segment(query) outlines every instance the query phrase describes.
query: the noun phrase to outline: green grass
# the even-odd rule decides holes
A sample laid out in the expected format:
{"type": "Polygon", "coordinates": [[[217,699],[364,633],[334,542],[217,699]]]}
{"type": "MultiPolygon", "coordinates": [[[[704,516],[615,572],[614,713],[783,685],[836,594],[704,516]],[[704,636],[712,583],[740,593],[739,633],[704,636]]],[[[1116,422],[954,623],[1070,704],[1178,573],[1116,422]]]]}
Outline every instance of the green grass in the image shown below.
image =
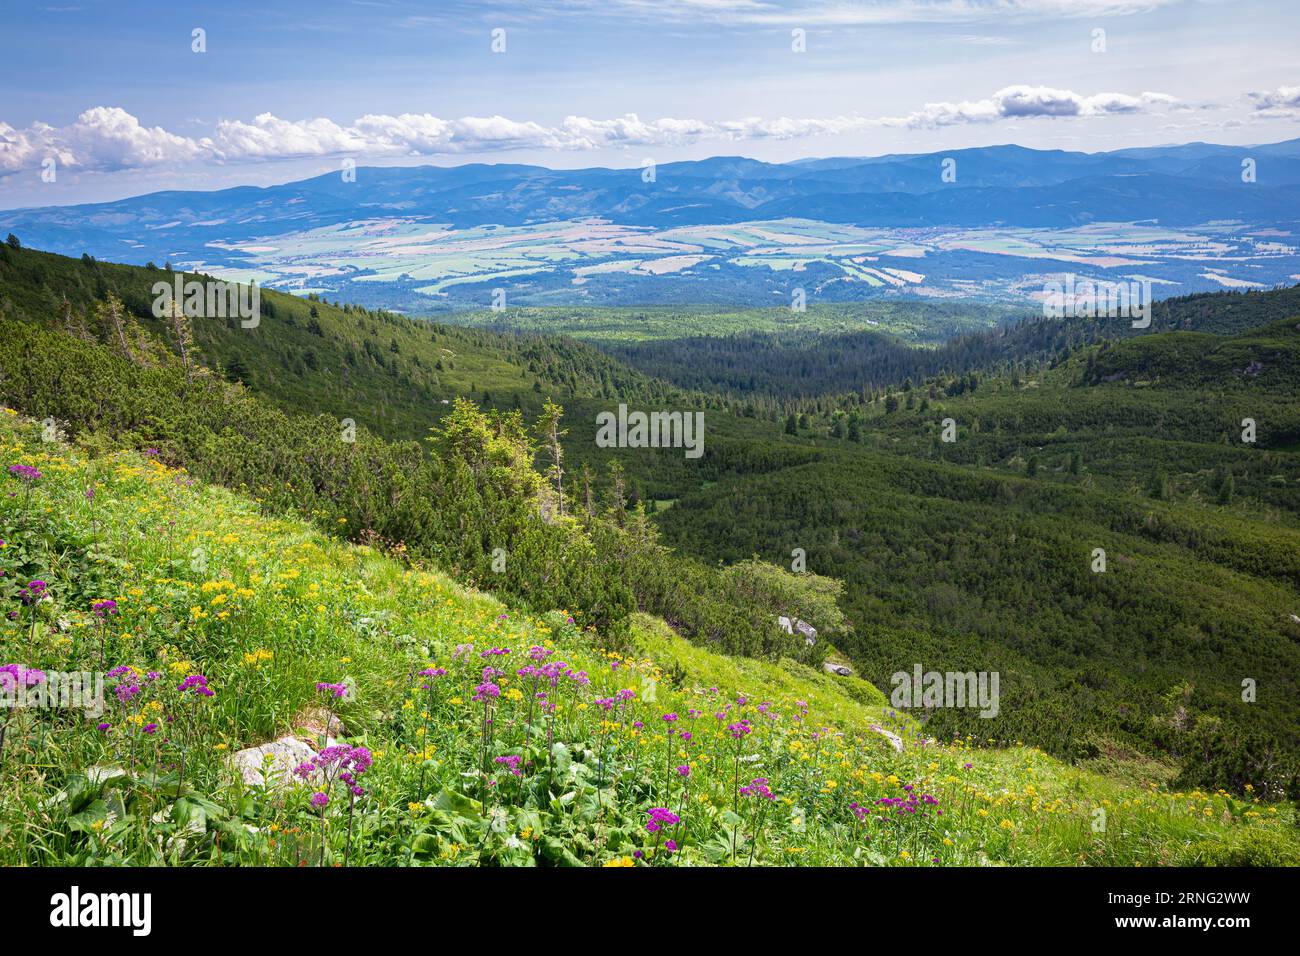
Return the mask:
{"type": "MultiPolygon", "coordinates": [[[[390,313],[327,303],[265,290],[260,292],[261,316],[256,328],[243,328],[238,321],[204,317],[192,322],[198,362],[222,369],[227,379],[242,381],[264,398],[293,413],[327,413],[389,438],[422,438],[457,396],[503,408],[521,408],[532,418],[547,396],[579,397],[658,395],[677,393],[585,345],[566,339],[508,335],[407,318],[390,313]]],[[[152,313],[152,283],[174,280],[175,274],[163,270],[71,259],[34,250],[0,250],[0,316],[67,330],[80,326],[98,335],[94,309],[112,292],[144,329],[176,351],[170,333],[152,313]]],[[[186,280],[205,277],[183,274],[186,280]]]]}
{"type": "Polygon", "coordinates": [[[683,683],[693,686],[716,687],[731,695],[761,693],[769,695],[778,694],[783,700],[803,699],[818,713],[841,727],[860,727],[876,723],[893,722],[887,715],[886,698],[875,685],[856,677],[833,676],[786,658],[777,663],[751,658],[730,657],[713,653],[681,638],[660,620],[639,614],[634,621],[636,651],[654,659],[666,672],[683,674],[683,683]]]}
{"type": "Polygon", "coordinates": [[[0,412],[0,455],[42,471],[30,486],[5,473],[12,494],[0,501],[4,604],[18,614],[0,626],[0,658],[46,671],[130,666],[127,678],[110,679],[106,714],[89,720],[66,710],[8,709],[0,784],[0,864],[313,865],[347,862],[351,865],[870,865],[1299,863],[1300,853],[1291,806],[1138,786],[1063,765],[1032,748],[975,740],[913,746],[897,755],[868,724],[889,717],[875,688],[792,665],[732,659],[684,643],[654,619],[635,617],[631,647],[611,648],[570,624],[563,611],[533,617],[508,610],[493,597],[463,589],[440,572],[332,539],[297,518],[268,518],[252,501],[127,452],[101,457],[41,440],[39,424],[0,412]],[[314,786],[244,786],[225,767],[230,752],[297,728],[304,710],[331,706],[344,721],[347,747],[366,747],[374,763],[357,778],[366,791],[353,802],[337,782],[323,814],[308,803],[314,786]],[[533,645],[547,647],[590,683],[563,677],[554,692],[555,715],[530,712],[531,678],[515,676],[533,645]],[[487,740],[483,733],[484,705],[472,699],[484,665],[501,667],[487,740]],[[938,801],[915,814],[884,814],[876,801],[905,797],[905,783],[938,801]],[[680,821],[657,834],[645,829],[649,807],[670,807],[680,821]],[[37,578],[48,582],[47,598],[33,605],[16,600],[18,584],[37,578]],[[214,696],[186,696],[176,690],[185,675],[203,673],[214,696]],[[773,797],[737,796],[736,784],[762,777],[773,797]],[[90,606],[110,596],[119,604],[105,627],[90,606]],[[342,701],[316,691],[318,680],[349,687],[342,701]],[[629,689],[634,699],[607,712],[598,701],[629,689]],[[665,712],[693,737],[665,737],[665,712]],[[124,703],[112,692],[118,682],[142,687],[124,703]],[[737,742],[726,728],[744,719],[754,728],[737,742]],[[874,808],[867,820],[856,820],[852,803],[874,808]],[[432,664],[448,673],[431,679],[416,673],[432,664]],[[517,778],[497,757],[519,757],[517,778]],[[511,649],[509,656],[479,656],[493,647],[511,649]]]}

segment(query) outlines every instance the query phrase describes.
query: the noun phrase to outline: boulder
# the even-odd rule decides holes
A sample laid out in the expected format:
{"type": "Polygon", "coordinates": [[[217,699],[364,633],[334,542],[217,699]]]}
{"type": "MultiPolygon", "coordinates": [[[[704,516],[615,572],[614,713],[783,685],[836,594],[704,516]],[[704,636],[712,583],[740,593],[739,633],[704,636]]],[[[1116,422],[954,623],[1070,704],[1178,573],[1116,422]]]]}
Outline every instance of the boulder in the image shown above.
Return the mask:
{"type": "Polygon", "coordinates": [[[828,673],[840,676],[851,676],[853,672],[848,666],[831,662],[823,662],[823,669],[828,673]]]}
{"type": "Polygon", "coordinates": [[[875,732],[886,738],[896,752],[901,753],[904,751],[904,744],[902,738],[894,733],[876,725],[870,725],[870,729],[875,732]]]}
{"type": "Polygon", "coordinates": [[[292,730],[298,735],[317,743],[323,738],[338,738],[344,736],[344,728],[340,719],[322,707],[310,707],[300,712],[295,718],[292,724],[292,730]]]}
{"type": "Polygon", "coordinates": [[[246,784],[253,786],[280,786],[297,782],[292,773],[297,766],[314,758],[316,754],[312,747],[293,736],[286,736],[262,745],[241,750],[232,755],[230,763],[246,784]]]}

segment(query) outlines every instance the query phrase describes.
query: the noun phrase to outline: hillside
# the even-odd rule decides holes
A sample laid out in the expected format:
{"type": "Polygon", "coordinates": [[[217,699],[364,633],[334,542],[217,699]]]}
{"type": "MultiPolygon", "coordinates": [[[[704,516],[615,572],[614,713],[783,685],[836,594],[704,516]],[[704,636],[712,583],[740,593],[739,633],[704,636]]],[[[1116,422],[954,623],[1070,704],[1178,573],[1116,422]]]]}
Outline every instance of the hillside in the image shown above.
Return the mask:
{"type": "MultiPolygon", "coordinates": [[[[0,319],[0,329],[11,348],[0,354],[0,391],[15,407],[53,422],[51,427],[107,447],[155,447],[168,462],[183,464],[201,477],[250,491],[270,508],[308,515],[321,526],[363,542],[377,541],[439,563],[468,582],[492,581],[492,588],[532,607],[567,606],[586,623],[622,635],[633,607],[669,616],[681,633],[718,649],[749,654],[781,654],[813,662],[826,646],[808,647],[776,626],[780,609],[820,623],[833,640],[842,621],[826,589],[839,587],[814,575],[796,576],[767,565],[757,588],[742,569],[717,569],[662,548],[621,475],[571,469],[552,479],[564,412],[535,379],[526,401],[493,399],[474,391],[432,404],[411,404],[402,411],[410,428],[391,441],[372,431],[374,418],[340,419],[329,413],[340,402],[323,367],[247,386],[225,381],[226,360],[197,348],[204,325],[225,327],[229,334],[255,336],[268,351],[284,347],[281,325],[266,320],[247,330],[234,323],[178,320],[176,327],[136,313],[109,287],[103,301],[64,310],[61,321],[12,309],[20,317],[0,319]],[[551,457],[546,477],[533,467],[538,457],[551,457]]],[[[45,260],[9,250],[4,257],[36,266],[9,272],[19,284],[44,277],[45,260]]],[[[384,387],[383,367],[359,363],[355,395],[384,387]]],[[[368,321],[345,308],[334,311],[345,341],[368,321]]],[[[37,298],[31,286],[0,285],[0,304],[37,298]]],[[[118,279],[125,295],[150,278],[148,270],[128,269],[118,279]]],[[[395,316],[391,322],[413,337],[438,331],[395,316]]],[[[95,268],[54,258],[59,269],[95,268]]],[[[602,372],[599,387],[603,393],[617,384],[602,372]]],[[[646,395],[675,391],[649,382],[646,395]]],[[[207,342],[221,346],[223,338],[209,329],[207,342]]],[[[633,383],[647,380],[629,371],[633,383]]]]}
{"type": "MultiPolygon", "coordinates": [[[[150,278],[146,271],[9,250],[0,297],[10,351],[0,359],[4,398],[28,415],[53,417],[92,447],[153,447],[201,477],[248,491],[277,513],[297,512],[350,539],[398,548],[536,612],[560,606],[621,642],[636,609],[667,619],[679,633],[705,649],[816,665],[832,646],[879,689],[900,669],[1002,670],[1006,705],[992,721],[950,710],[926,713],[928,732],[1026,740],[1064,759],[1151,769],[1186,786],[1294,795],[1297,777],[1297,584],[1297,410],[1285,360],[1292,344],[1286,323],[1217,338],[1227,368],[1271,348],[1261,374],[1218,384],[1095,375],[1101,365],[1184,341],[1182,332],[1050,349],[1034,357],[997,354],[977,372],[939,374],[856,393],[795,400],[683,392],[571,342],[538,338],[541,356],[579,356],[592,373],[564,379],[555,362],[529,369],[507,337],[386,317],[403,335],[396,361],[427,355],[421,336],[453,336],[483,364],[501,361],[501,386],[451,395],[448,407],[416,395],[383,434],[361,415],[355,444],[340,443],[339,397],[325,367],[249,375],[249,389],[228,387],[212,376],[188,381],[166,332],[137,317],[158,348],[155,364],[134,362],[100,334],[79,339],[64,330],[98,314],[92,285],[70,323],[40,312],[61,299],[34,282],[42,276],[109,276],[124,293],[150,278]],[[595,415],[619,401],[706,410],[709,434],[702,459],[673,450],[602,449],[594,444],[595,415]],[[557,505],[530,466],[552,467],[545,432],[509,415],[516,401],[531,419],[560,380],[553,397],[563,401],[564,522],[535,521],[557,505]],[[774,608],[797,600],[824,634],[813,649],[773,631],[774,608]],[[804,549],[811,577],[785,572],[795,548],[804,549]],[[1236,441],[1243,416],[1259,420],[1256,443],[1236,441]],[[939,440],[945,416],[958,423],[955,443],[939,440]],[[1106,573],[1089,569],[1098,547],[1108,552],[1106,573]],[[818,581],[844,583],[828,606],[818,581]],[[1241,698],[1247,677],[1260,687],[1256,701],[1241,698]]],[[[1252,310],[1271,323],[1291,291],[1169,300],[1169,320],[1248,330],[1252,310]]],[[[338,350],[376,319],[370,312],[267,296],[306,323],[315,305],[325,347],[338,350]]],[[[297,326],[268,319],[256,330],[258,347],[273,353],[296,341],[297,326]]],[[[205,359],[225,367],[226,349],[251,348],[237,328],[207,333],[205,359]]],[[[356,365],[354,400],[383,393],[387,364],[356,365]]],[[[1033,333],[1044,348],[1073,334],[1041,322],[1033,333]]]]}
{"type": "MultiPolygon", "coordinates": [[[[1141,381],[1165,390],[1194,388],[1257,393],[1300,394],[1300,309],[1290,317],[1227,337],[1201,333],[1161,334],[1126,341],[1101,353],[1088,369],[1085,384],[1121,380],[1132,383],[1141,381]]],[[[1300,434],[1273,437],[1274,443],[1285,444],[1300,440],[1300,434]]]]}
{"type": "MultiPolygon", "coordinates": [[[[219,368],[226,379],[244,383],[290,412],[305,410],[349,419],[377,434],[403,438],[421,434],[439,419],[449,399],[462,395],[487,404],[526,409],[534,415],[543,403],[542,390],[559,395],[606,396],[616,394],[649,401],[664,401],[677,392],[570,339],[538,336],[510,336],[409,319],[395,314],[261,290],[258,326],[244,329],[236,318],[193,323],[195,362],[219,368]]],[[[78,260],[29,249],[0,246],[0,318],[8,317],[93,338],[105,337],[93,313],[111,291],[143,329],[176,351],[172,331],[153,315],[154,283],[211,279],[198,274],[120,265],[84,257],[78,260]]]]}
{"type": "MultiPolygon", "coordinates": [[[[1059,754],[1086,760],[1140,752],[1176,762],[1187,776],[1239,787],[1263,771],[1286,791],[1293,788],[1300,725],[1296,723],[1300,590],[1300,461],[1295,451],[1300,428],[1294,373],[1300,336],[1291,319],[1235,335],[1160,332],[977,378],[945,375],[849,397],[806,402],[789,413],[784,438],[818,455],[808,463],[670,492],[675,502],[657,517],[666,541],[688,552],[724,562],[755,554],[773,559],[802,547],[810,569],[845,580],[845,610],[856,636],[845,648],[867,674],[886,674],[917,661],[943,669],[985,667],[1015,674],[1012,707],[990,723],[1002,734],[1026,737],[1059,754]],[[1247,677],[1272,691],[1243,703],[1242,683],[1247,677]],[[1243,419],[1257,422],[1253,442],[1241,441],[1243,419]],[[1106,571],[1093,572],[1095,548],[1106,551],[1106,571]],[[946,419],[952,421],[952,442],[942,439],[946,419]]],[[[987,722],[944,711],[932,723],[971,733],[987,722]]],[[[656,478],[649,493],[667,497],[656,478]]]]}
{"type": "Polygon", "coordinates": [[[876,692],[801,668],[740,662],[683,644],[650,618],[637,617],[629,650],[613,654],[563,613],[522,615],[427,568],[330,539],[298,520],[270,517],[254,502],[131,451],[97,455],[42,439],[41,425],[0,411],[0,441],[13,494],[0,501],[6,597],[19,611],[0,625],[0,656],[8,671],[35,688],[58,669],[111,666],[105,713],[88,721],[37,708],[7,712],[0,777],[0,861],[12,865],[648,865],[1295,864],[1300,861],[1291,808],[1196,791],[1165,792],[1157,779],[1128,783],[1065,767],[1032,748],[975,741],[890,748],[869,726],[886,719],[876,692]],[[285,734],[309,760],[303,783],[285,783],[290,762],[246,763],[251,783],[229,770],[232,753],[285,734]],[[31,578],[44,582],[40,601],[21,605],[13,596],[31,578]],[[319,750],[327,726],[338,736],[319,750]]]}
{"type": "MultiPolygon", "coordinates": [[[[1149,329],[1136,330],[1125,320],[1074,317],[1062,320],[1005,310],[1000,313],[964,303],[947,307],[933,303],[860,303],[851,307],[816,307],[798,319],[779,310],[749,311],[744,325],[716,321],[708,312],[678,313],[676,322],[656,321],[644,312],[623,316],[616,310],[603,310],[603,323],[578,315],[516,310],[495,325],[519,329],[539,327],[544,316],[550,330],[592,340],[608,353],[649,374],[660,376],[685,388],[783,400],[881,388],[904,382],[1052,361],[1059,354],[1109,340],[1145,339],[1150,332],[1183,331],[1227,335],[1300,315],[1300,284],[1267,291],[1206,293],[1161,300],[1153,305],[1149,329]],[[646,327],[677,328],[677,335],[647,335],[646,327]],[[966,323],[981,317],[989,327],[970,331],[966,323]]],[[[490,324],[481,312],[452,316],[457,323],[490,324]]]]}

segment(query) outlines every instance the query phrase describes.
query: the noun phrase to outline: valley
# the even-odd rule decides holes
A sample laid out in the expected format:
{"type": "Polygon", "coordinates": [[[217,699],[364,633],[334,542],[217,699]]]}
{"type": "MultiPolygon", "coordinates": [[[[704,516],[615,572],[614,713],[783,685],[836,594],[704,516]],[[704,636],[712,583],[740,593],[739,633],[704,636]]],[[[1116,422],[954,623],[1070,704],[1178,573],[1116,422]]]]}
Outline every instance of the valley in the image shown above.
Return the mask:
{"type": "Polygon", "coordinates": [[[372,0],[135,4],[7,4],[0,28],[0,916],[26,935],[187,945],[198,934],[303,946],[345,918],[344,945],[384,949],[470,927],[491,947],[521,932],[501,915],[517,899],[562,915],[566,940],[668,937],[680,910],[744,894],[717,945],[741,949],[808,899],[823,924],[874,899],[919,947],[992,939],[1143,937],[1181,945],[1180,928],[1229,947],[1284,935],[1293,921],[1280,873],[1300,867],[1300,76],[1300,18],[1280,0],[372,0]]]}
{"type": "Polygon", "coordinates": [[[1240,149],[1193,144],[1128,153],[1084,153],[999,146],[936,153],[829,159],[776,165],[728,156],[642,168],[558,170],[510,164],[473,164],[456,167],[355,167],[282,186],[198,192],[162,192],[109,203],[0,211],[0,231],[15,231],[36,248],[144,265],[148,262],[412,315],[508,307],[718,306],[723,308],[789,306],[798,294],[811,304],[967,300],[1040,309],[1046,285],[1070,272],[1095,281],[1144,281],[1155,299],[1218,289],[1265,289],[1294,283],[1300,275],[1300,140],[1240,149]]]}
{"type": "MultiPolygon", "coordinates": [[[[889,674],[914,666],[1002,671],[1003,707],[992,721],[960,711],[936,711],[927,732],[1030,741],[1068,760],[1132,766],[1189,784],[1289,792],[1295,778],[1297,637],[1293,616],[1300,586],[1300,473],[1295,289],[1263,293],[1218,293],[1160,302],[1149,333],[1096,320],[1037,320],[956,340],[937,354],[874,331],[850,346],[858,372],[885,361],[876,380],[785,376],[773,385],[741,369],[735,388],[692,387],[691,360],[707,362],[707,350],[676,351],[671,369],[648,352],[639,371],[572,339],[424,322],[266,292],[264,318],[255,331],[230,323],[195,323],[196,342],[207,359],[294,417],[310,409],[329,416],[314,426],[324,456],[342,419],[385,439],[404,457],[463,400],[536,419],[549,398],[563,404],[564,483],[571,501],[629,524],[639,544],[619,546],[632,607],[666,616],[683,635],[734,652],[753,645],[761,631],[721,626],[711,602],[732,586],[710,569],[755,559],[782,568],[799,548],[809,571],[842,581],[843,623],[824,635],[866,680],[887,689],[889,674]],[[598,440],[599,423],[619,407],[679,410],[702,419],[706,436],[699,459],[673,448],[619,447],[598,440]],[[1248,707],[1239,698],[1244,676],[1268,689],[1248,707]],[[1239,441],[1239,422],[1248,416],[1260,423],[1254,443],[1239,441]],[[682,580],[694,580],[700,606],[683,604],[682,580]],[[1099,546],[1111,562],[1103,575],[1089,569],[1099,546]],[[955,422],[955,442],[939,440],[945,420],[955,422]]],[[[22,251],[7,257],[4,308],[9,317],[76,315],[110,287],[166,340],[147,308],[150,271],[22,251]]],[[[415,544],[445,520],[388,506],[345,512],[349,528],[415,544]]],[[[490,571],[492,546],[448,538],[436,552],[474,582],[508,586],[490,571]]],[[[59,418],[86,414],[51,392],[42,400],[10,394],[18,408],[48,407],[59,418]]],[[[828,338],[811,331],[791,331],[789,346],[820,355],[828,338]]],[[[178,433],[168,454],[197,463],[210,453],[178,433]]],[[[771,356],[760,339],[738,355],[762,369],[771,356]]],[[[230,477],[265,468],[251,445],[230,477]]],[[[151,434],[159,411],[122,413],[151,434]]],[[[635,331],[628,312],[591,317],[635,331]]],[[[311,505],[287,491],[295,507],[335,509],[332,494],[311,505]]],[[[544,601],[535,583],[519,580],[524,601],[544,601]]],[[[611,627],[623,612],[603,602],[596,612],[611,627]]],[[[300,472],[290,487],[319,486],[324,479],[300,472]]],[[[254,483],[290,480],[277,466],[254,483]]],[[[409,495],[394,485],[386,501],[409,495]]],[[[551,460],[538,446],[537,468],[551,460]]]]}

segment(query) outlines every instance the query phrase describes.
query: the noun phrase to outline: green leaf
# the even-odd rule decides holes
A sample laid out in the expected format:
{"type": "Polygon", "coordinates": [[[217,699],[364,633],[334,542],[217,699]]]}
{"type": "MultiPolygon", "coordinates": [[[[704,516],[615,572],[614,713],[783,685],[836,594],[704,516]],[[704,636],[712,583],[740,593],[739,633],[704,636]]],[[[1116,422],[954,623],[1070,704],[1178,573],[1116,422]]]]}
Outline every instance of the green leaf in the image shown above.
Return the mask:
{"type": "Polygon", "coordinates": [[[64,788],[56,798],[56,802],[66,802],[68,814],[76,814],[90,803],[99,794],[99,787],[91,782],[84,773],[73,773],[69,777],[64,788]]]}
{"type": "Polygon", "coordinates": [[[411,849],[414,854],[418,856],[434,856],[438,851],[439,846],[438,839],[434,834],[428,833],[420,833],[415,836],[411,842],[411,849]]]}
{"type": "Polygon", "coordinates": [[[552,749],[552,758],[554,762],[554,767],[556,775],[562,777],[567,774],[569,769],[572,764],[572,757],[568,747],[561,743],[555,743],[552,749]]]}
{"type": "Polygon", "coordinates": [[[431,805],[433,809],[443,811],[454,815],[471,818],[477,820],[482,818],[482,804],[464,794],[450,789],[444,789],[432,798],[431,805]]]}
{"type": "Polygon", "coordinates": [[[86,833],[94,832],[94,824],[103,824],[107,820],[109,813],[109,808],[103,800],[96,800],[81,811],[70,816],[68,820],[68,828],[75,832],[86,833]]]}
{"type": "Polygon", "coordinates": [[[568,850],[566,846],[559,840],[551,837],[544,837],[541,842],[541,850],[543,858],[554,865],[568,867],[579,867],[583,866],[582,862],[568,850]]]}

